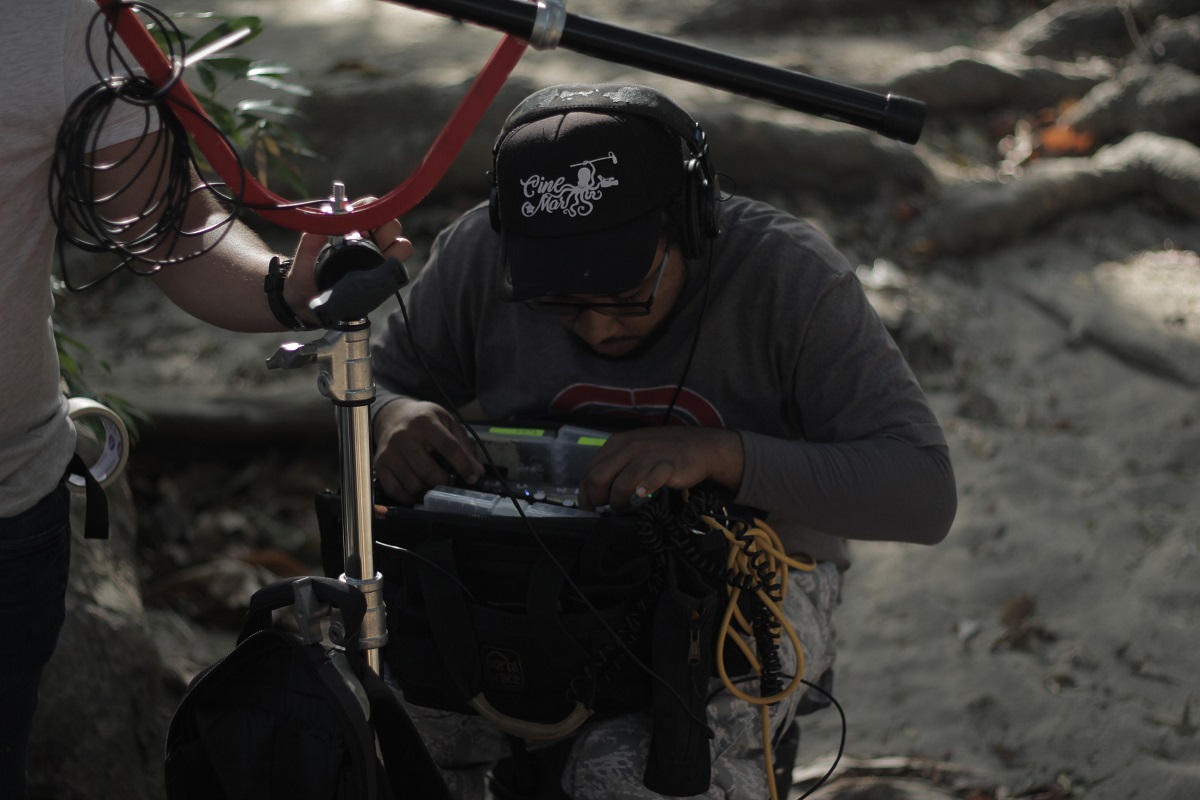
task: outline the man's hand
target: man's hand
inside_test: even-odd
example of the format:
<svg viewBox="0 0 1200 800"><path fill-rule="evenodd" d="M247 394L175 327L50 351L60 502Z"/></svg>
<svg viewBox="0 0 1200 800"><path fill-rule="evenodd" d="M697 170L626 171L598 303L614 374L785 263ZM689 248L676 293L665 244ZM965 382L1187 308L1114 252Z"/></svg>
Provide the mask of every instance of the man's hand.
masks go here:
<svg viewBox="0 0 1200 800"><path fill-rule="evenodd" d="M397 502L414 505L432 487L450 482L452 472L470 484L475 483L483 473L483 466L473 457L473 447L467 434L449 411L435 403L401 398L387 403L376 415L373 426L376 449L374 464L377 479L382 489Z"/></svg>
<svg viewBox="0 0 1200 800"><path fill-rule="evenodd" d="M329 241L328 236L304 233L300 238L293 261L293 268L284 286L284 299L296 314L305 322L316 322L309 308L309 302L318 295L316 279L316 264L318 257ZM364 238L374 243L381 251L385 258L394 257L401 261L409 259L413 253L413 246L409 240L403 237L403 229L399 220L392 220L364 234ZM363 197L350 204L351 209L377 199L372 197Z"/></svg>
<svg viewBox="0 0 1200 800"><path fill-rule="evenodd" d="M735 492L740 486L744 465L744 454L740 435L735 431L711 428L687 427L654 427L613 434L587 467L580 481L579 494L580 507L589 511L606 504L617 510L627 509L634 497L646 497L662 488L688 489L708 479Z"/></svg>

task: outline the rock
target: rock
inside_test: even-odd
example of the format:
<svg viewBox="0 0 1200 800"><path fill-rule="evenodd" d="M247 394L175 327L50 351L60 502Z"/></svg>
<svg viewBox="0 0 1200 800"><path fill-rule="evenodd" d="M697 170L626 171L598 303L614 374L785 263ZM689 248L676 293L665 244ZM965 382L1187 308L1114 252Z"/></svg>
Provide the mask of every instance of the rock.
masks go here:
<svg viewBox="0 0 1200 800"><path fill-rule="evenodd" d="M40 702L30 747L29 772L31 800L157 800L163 796L162 767L169 702L163 684L163 665L147 624L135 570L134 548L136 528L131 496L127 483L122 479L108 489L111 534L107 542L82 538L83 502L73 503L71 569L67 597L67 616L55 654L43 675Z"/></svg>

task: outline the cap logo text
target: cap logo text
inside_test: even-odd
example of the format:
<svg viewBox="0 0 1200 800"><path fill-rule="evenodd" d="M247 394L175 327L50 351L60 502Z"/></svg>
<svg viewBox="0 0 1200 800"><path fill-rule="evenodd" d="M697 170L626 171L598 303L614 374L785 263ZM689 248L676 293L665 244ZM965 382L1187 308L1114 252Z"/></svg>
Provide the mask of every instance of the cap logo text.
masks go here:
<svg viewBox="0 0 1200 800"><path fill-rule="evenodd" d="M570 217L588 216L593 210L595 202L603 197L603 189L620 184L616 178L603 176L596 165L607 160L617 164L617 156L611 150L607 155L570 165L577 170L575 183L568 183L568 179L563 177L552 179L537 175L532 175L520 181L525 200L520 208L524 217L530 218L541 212L560 213Z"/></svg>

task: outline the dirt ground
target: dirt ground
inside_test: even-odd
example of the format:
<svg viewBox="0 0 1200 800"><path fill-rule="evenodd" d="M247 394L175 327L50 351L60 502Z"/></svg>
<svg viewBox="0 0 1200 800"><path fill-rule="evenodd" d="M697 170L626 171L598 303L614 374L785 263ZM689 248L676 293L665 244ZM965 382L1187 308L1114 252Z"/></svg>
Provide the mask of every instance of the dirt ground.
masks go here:
<svg viewBox="0 0 1200 800"><path fill-rule="evenodd" d="M856 542L840 616L836 695L846 712L845 753L837 782L814 796L1189 800L1200 796L1200 645L1200 222L1152 197L1133 196L1076 212L973 253L905 261L889 235L870 235L866 213L806 193L770 198L810 212L857 263L876 306L895 328L947 431L959 488L959 514L948 540L935 548ZM93 349L112 364L111 388L153 410L182 409L130 460L131 481L149 518L144 572L152 595L200 539L239 554L285 551L292 565L312 560L311 493L334 479L332 444L319 435L285 448L213 436L210 419L189 418L187 398L219 396L243 433L276 401L305 427L328 416L311 374L268 374L261 365L282 337L225 335L193 321L132 280L96 301L71 297L63 306ZM385 3L347 0L322 3L224 0L207 4L225 13L258 13L268 27L254 53L300 66L300 78L331 92L373 69L447 86L475 68L498 35ZM985 43L1041 4L923 3L903 14L830 15L816 2L811 24L797 18L773 31L689 34L708 46L850 83L871 83L885 77L900 60L959 44ZM230 645L229 609L161 605L155 618L166 660L182 671ZM932 117L916 152L933 164L957 163L964 174L981 167L980 153L998 162L994 118ZM569 10L674 35L711 5L599 3ZM843 730L837 713L824 711L804 723L793 798L832 762ZM527 54L519 75L546 83L629 74L594 59L561 52ZM415 211L409 230L421 256L437 226L462 206L449 198L439 207ZM644 74L640 78L702 105L715 92ZM163 431L185 432L191 424L205 431L182 446ZM716 152L739 145L714 140Z"/></svg>

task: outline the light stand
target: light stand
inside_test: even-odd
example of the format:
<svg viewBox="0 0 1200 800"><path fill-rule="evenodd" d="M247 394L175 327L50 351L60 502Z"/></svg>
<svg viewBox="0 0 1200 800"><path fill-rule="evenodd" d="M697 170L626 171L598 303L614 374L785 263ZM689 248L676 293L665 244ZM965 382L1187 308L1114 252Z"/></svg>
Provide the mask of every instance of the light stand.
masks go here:
<svg viewBox="0 0 1200 800"><path fill-rule="evenodd" d="M373 507L369 407L376 395L371 366L368 314L409 281L402 263L393 258L386 259L369 241L335 238L323 252L316 267L318 285L331 287L313 303L312 310L328 330L321 338L307 343L285 342L266 362L270 369L292 369L316 363L319 367L318 390L335 405L339 445L339 466L345 572L340 579L362 591L367 602L359 643L369 666L378 674L380 670L380 649L388 640L382 592L383 576L374 570L372 517ZM335 183L333 214L344 209L344 187Z"/></svg>

